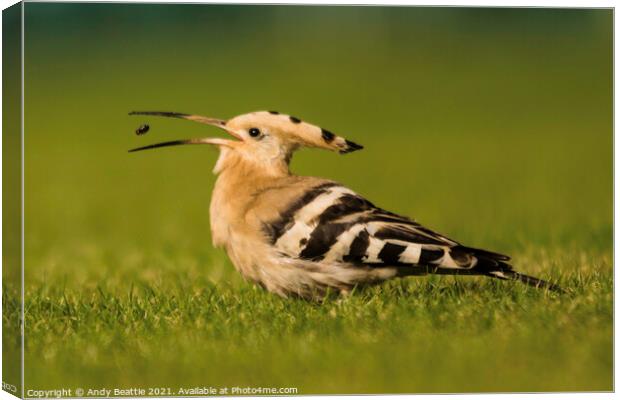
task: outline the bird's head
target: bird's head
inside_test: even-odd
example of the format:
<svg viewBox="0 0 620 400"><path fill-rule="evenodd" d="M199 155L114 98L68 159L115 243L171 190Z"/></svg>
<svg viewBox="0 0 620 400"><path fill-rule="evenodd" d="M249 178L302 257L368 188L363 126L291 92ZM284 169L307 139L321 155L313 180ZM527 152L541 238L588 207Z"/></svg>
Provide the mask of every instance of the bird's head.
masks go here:
<svg viewBox="0 0 620 400"><path fill-rule="evenodd" d="M325 129L303 121L295 117L278 113L274 111L260 111L240 115L228 120L224 120L196 115L168 112L135 111L129 115L148 115L179 118L214 126L224 130L234 139L214 138L201 138L172 141L154 144L130 150L131 152L169 146L189 144L208 144L218 146L222 151L222 156L232 153L249 161L266 165L283 164L288 165L293 152L303 146L321 148L338 152L342 154L362 149L362 146L337 135Z"/></svg>

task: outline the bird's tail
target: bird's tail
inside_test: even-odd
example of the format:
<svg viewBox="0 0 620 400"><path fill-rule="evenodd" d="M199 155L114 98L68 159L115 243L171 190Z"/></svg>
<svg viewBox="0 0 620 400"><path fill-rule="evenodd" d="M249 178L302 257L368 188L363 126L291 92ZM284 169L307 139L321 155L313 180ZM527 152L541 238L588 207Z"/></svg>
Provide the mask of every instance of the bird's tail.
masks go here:
<svg viewBox="0 0 620 400"><path fill-rule="evenodd" d="M516 272L512 270L498 270L496 271L489 271L488 274L499 279L508 280L517 280L530 286L542 289L548 290L559 293L566 293L566 290L559 286L550 282L527 275Z"/></svg>

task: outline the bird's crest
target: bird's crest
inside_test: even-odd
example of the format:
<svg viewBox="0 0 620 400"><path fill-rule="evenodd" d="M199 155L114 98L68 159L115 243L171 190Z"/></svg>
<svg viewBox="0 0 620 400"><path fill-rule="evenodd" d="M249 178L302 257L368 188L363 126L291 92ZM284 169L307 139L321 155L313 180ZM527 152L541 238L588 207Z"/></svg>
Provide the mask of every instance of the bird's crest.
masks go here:
<svg viewBox="0 0 620 400"><path fill-rule="evenodd" d="M276 111L259 111L238 116L233 118L226 123L233 128L238 127L242 129L255 125L262 126L269 130L280 133L287 140L302 146L321 148L329 150L337 151L342 154L349 153L363 148L363 146L337 135L326 129L306 122L297 117L280 113Z"/></svg>

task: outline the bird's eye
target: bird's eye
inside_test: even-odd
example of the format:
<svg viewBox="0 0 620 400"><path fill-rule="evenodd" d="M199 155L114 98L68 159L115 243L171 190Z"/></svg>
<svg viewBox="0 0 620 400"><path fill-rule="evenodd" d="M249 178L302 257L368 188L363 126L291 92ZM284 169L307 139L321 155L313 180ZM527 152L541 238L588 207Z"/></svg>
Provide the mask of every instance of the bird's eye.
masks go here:
<svg viewBox="0 0 620 400"><path fill-rule="evenodd" d="M249 131L249 135L252 137L258 137L260 134L260 130L257 128L250 128Z"/></svg>

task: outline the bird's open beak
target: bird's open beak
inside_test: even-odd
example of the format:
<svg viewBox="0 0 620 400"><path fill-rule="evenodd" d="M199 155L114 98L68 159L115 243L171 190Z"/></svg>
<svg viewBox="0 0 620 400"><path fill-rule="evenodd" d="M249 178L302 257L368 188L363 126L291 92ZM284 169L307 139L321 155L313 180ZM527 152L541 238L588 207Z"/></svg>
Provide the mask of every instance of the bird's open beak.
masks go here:
<svg viewBox="0 0 620 400"><path fill-rule="evenodd" d="M226 127L226 122L228 121L202 116L172 112L150 111L133 111L128 114L131 115L144 115L168 117L184 119L200 123L214 126L224 130L235 138L242 141L243 139L238 133ZM198 138L194 139L178 140L159 143L132 149L128 152L133 152L138 151L162 147L190 144L207 144L232 147L237 142L221 138Z"/></svg>

